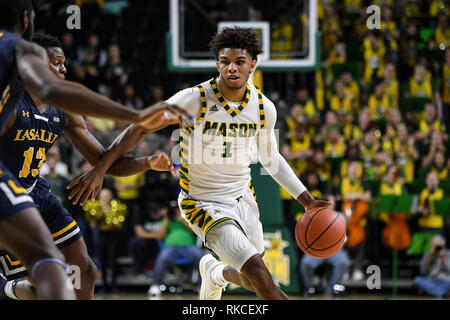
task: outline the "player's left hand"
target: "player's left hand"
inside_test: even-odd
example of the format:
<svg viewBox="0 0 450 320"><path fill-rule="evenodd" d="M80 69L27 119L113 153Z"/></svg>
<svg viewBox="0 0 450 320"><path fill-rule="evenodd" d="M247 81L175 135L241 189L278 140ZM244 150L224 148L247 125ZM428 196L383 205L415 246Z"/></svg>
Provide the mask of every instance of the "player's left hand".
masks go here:
<svg viewBox="0 0 450 320"><path fill-rule="evenodd" d="M170 171L173 177L176 177L176 175L172 162L168 156L164 153L159 153L149 157L148 161L152 170L159 171Z"/></svg>
<svg viewBox="0 0 450 320"><path fill-rule="evenodd" d="M306 209L318 208L325 207L329 208L333 205L333 201L323 200L318 200L316 199L309 203L309 204L307 208Z"/></svg>
<svg viewBox="0 0 450 320"><path fill-rule="evenodd" d="M297 201L301 203L305 209L306 210L314 208L318 208L325 207L331 208L334 202L330 200L319 200L314 198L308 191L304 191L297 199Z"/></svg>
<svg viewBox="0 0 450 320"><path fill-rule="evenodd" d="M69 190L73 188L72 192L68 197L69 200L72 200L73 205L76 205L80 200L80 205L83 206L87 201L90 196L93 202L102 189L103 181L105 173L99 169L94 166L90 170L79 177L66 187Z"/></svg>

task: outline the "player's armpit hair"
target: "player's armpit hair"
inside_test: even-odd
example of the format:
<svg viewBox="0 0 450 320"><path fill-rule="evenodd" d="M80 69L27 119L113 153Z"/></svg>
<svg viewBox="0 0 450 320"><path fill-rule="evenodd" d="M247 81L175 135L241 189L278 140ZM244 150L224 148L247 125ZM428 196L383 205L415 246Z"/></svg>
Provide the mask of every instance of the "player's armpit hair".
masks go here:
<svg viewBox="0 0 450 320"><path fill-rule="evenodd" d="M253 60L257 60L257 55L263 52L262 51L258 35L253 29L249 28L241 28L236 26L233 28L224 28L221 32L214 35L210 43L210 49L214 54L217 60L219 55L219 51L224 48L246 49L251 56Z"/></svg>

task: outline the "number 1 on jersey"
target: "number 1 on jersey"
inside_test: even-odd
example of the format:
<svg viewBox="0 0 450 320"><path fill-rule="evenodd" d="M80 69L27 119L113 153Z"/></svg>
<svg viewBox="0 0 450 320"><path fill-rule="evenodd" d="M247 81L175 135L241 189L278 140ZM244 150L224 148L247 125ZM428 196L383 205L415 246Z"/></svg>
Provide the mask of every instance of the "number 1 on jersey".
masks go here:
<svg viewBox="0 0 450 320"><path fill-rule="evenodd" d="M46 160L45 148L39 148L36 154L36 159L40 159L41 160L38 165L38 169L31 169L31 164L33 160L34 152L34 147L30 147L30 148L26 150L23 154L25 159L23 165L23 166L19 173L19 178L25 178L29 175L31 170L31 173L34 178L35 177L39 174L41 169L43 165Z"/></svg>
<svg viewBox="0 0 450 320"><path fill-rule="evenodd" d="M223 158L231 157L232 155L230 151L231 151L231 147L232 143L230 142L224 142L223 145L225 147L224 152L222 155L222 159Z"/></svg>

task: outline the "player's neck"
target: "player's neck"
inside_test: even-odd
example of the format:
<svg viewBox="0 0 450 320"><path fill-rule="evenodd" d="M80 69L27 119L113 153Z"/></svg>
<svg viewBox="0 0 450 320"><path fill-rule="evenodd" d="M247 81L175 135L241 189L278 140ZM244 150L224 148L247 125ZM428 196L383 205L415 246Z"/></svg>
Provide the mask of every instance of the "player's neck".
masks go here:
<svg viewBox="0 0 450 320"><path fill-rule="evenodd" d="M218 87L221 93L226 100L233 102L240 102L244 99L244 95L247 89L245 85L241 88L237 89L232 89L227 86L222 80L221 82L221 77L219 77L218 80Z"/></svg>
<svg viewBox="0 0 450 320"><path fill-rule="evenodd" d="M41 100L36 96L30 92L31 93L29 93L35 105L38 109L41 112L45 111L45 110L47 107L47 105Z"/></svg>

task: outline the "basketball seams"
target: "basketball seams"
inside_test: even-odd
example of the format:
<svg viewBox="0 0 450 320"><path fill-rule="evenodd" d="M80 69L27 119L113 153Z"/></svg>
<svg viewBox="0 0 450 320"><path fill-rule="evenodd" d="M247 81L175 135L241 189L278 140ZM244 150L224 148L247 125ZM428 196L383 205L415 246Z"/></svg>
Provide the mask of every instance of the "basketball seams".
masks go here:
<svg viewBox="0 0 450 320"><path fill-rule="evenodd" d="M308 248L304 245L300 235L298 233L298 229L296 229L295 232L296 240L298 240L297 243L299 243L303 250L307 251L309 255L310 255L317 258L326 258L326 256L322 256L315 254L307 249ZM316 212L314 214L311 218L311 219L320 211L325 208L321 208Z"/></svg>
<svg viewBox="0 0 450 320"><path fill-rule="evenodd" d="M342 246L345 242L346 231L345 224L340 223L343 221L340 217L338 213L331 210L328 213L326 206L312 211L312 213L308 213L308 216L304 215L301 220L298 221L295 230L295 237L298 245L304 252L313 257L323 259L335 254ZM338 230L342 232L337 241L336 241L330 246L329 241L336 238L336 234ZM317 249L312 246L316 245L327 246L324 248ZM316 219L316 217L321 210L325 213ZM316 237L310 244L307 239L312 237ZM334 235L330 238L329 233ZM326 228L322 229L325 224ZM334 217L331 213L335 213Z"/></svg>
<svg viewBox="0 0 450 320"><path fill-rule="evenodd" d="M309 246L307 236L309 228L309 227L312 221L317 214L324 209L326 208L324 207L321 208L314 213L308 222L305 232L305 245L306 243L305 249L310 247L310 244ZM306 212L305 213L306 215Z"/></svg>
<svg viewBox="0 0 450 320"><path fill-rule="evenodd" d="M308 245L308 249L313 247L311 246L318 241L334 224L339 216L336 212L336 216L330 224L322 231L310 245Z"/></svg>
<svg viewBox="0 0 450 320"><path fill-rule="evenodd" d="M333 244L328 247L319 249L313 248L311 246L311 249L317 251L321 251L329 249L341 242L341 240L345 237L346 233L345 229L343 233L341 236L338 241L337 241Z"/></svg>
<svg viewBox="0 0 450 320"><path fill-rule="evenodd" d="M297 230L295 234L298 241L298 242L302 248L301 249L305 251L311 256L318 258L326 258L326 256L321 256L316 254L312 252L307 249L306 248L303 243L300 236L299 237L298 232Z"/></svg>

